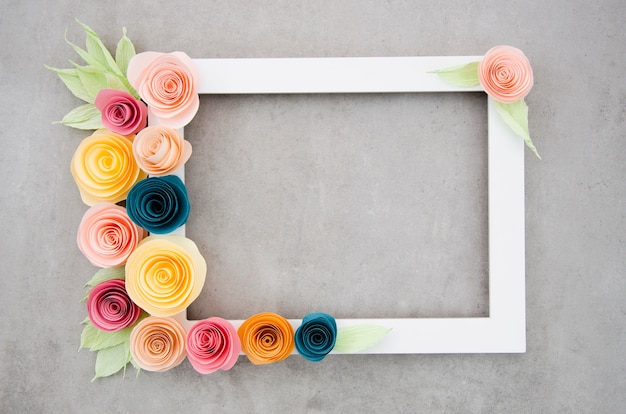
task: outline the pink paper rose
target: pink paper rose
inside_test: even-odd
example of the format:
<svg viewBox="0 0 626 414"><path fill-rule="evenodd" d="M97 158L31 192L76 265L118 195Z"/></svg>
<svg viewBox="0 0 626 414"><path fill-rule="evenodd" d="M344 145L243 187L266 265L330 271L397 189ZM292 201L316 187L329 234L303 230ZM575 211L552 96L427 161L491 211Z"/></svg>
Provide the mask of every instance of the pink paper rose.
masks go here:
<svg viewBox="0 0 626 414"><path fill-rule="evenodd" d="M133 223L128 216L125 208L109 203L101 203L93 206L84 214L78 229L77 242L79 249L94 266L108 268L123 265L145 235L145 230Z"/></svg>
<svg viewBox="0 0 626 414"><path fill-rule="evenodd" d="M234 366L241 350L241 344L237 332L231 323L221 318L214 317L209 319L201 320L194 324L187 334L186 341L187 356L194 369L202 374L209 374L218 370L229 370Z"/></svg>
<svg viewBox="0 0 626 414"><path fill-rule="evenodd" d="M112 279L102 282L93 287L89 293L87 303L87 308L90 321L97 328L104 331L112 332L124 329L134 324L142 313L141 308L132 302L127 293L125 287L125 281L121 279Z"/></svg>
<svg viewBox="0 0 626 414"><path fill-rule="evenodd" d="M531 91L533 84L533 72L529 61L520 49L509 46L496 46L489 50L479 64L478 69L479 79L481 84L487 93L495 100L502 103L512 103L524 98Z"/></svg>
<svg viewBox="0 0 626 414"><path fill-rule="evenodd" d="M130 94L126 92L113 89L102 89L98 94L94 103L102 114L102 122L105 128L121 135L130 135L135 134L144 128L147 124L147 107L145 103L137 100Z"/></svg>
<svg viewBox="0 0 626 414"><path fill-rule="evenodd" d="M192 151L192 147L190 143L182 138L182 136L175 130L166 126L160 125L158 126L151 126L144 129L136 136L133 142L133 154L137 163L142 170L153 176L160 176L170 174L178 169L187 162L191 155Z"/></svg>
<svg viewBox="0 0 626 414"><path fill-rule="evenodd" d="M127 76L130 83L137 91L142 98L150 106L150 116L156 119L156 123L168 126L174 129L182 128L192 120L199 107L199 97L197 92L200 75L192 59L186 54L182 52L165 53L151 52L143 52L132 57L128 65Z"/></svg>

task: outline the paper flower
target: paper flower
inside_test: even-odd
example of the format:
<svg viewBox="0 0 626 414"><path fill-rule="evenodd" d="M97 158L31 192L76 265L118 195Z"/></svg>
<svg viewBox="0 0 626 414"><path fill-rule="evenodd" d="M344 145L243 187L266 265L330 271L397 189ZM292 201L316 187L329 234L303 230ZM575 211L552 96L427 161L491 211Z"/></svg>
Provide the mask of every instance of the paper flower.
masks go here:
<svg viewBox="0 0 626 414"><path fill-rule="evenodd" d="M171 175L162 177L150 177L137 183L128 193L126 204L128 215L133 222L155 234L165 234L173 231L185 223L189 217L190 207L188 196L184 183L176 176Z"/></svg>
<svg viewBox="0 0 626 414"><path fill-rule="evenodd" d="M164 126L151 126L142 130L135 138L133 145L133 154L140 168L144 171L153 176L159 176L166 175L175 171L184 165L190 157L192 152L192 148L190 143L182 138L180 134L174 129Z"/></svg>
<svg viewBox="0 0 626 414"><path fill-rule="evenodd" d="M141 97L150 106L150 114L158 124L165 125L175 129L183 128L193 119L199 107L199 97L197 92L200 77L199 72L192 60L188 55L182 52L165 53L149 52L144 52L136 55L129 61L127 76L130 83L137 91Z"/></svg>
<svg viewBox="0 0 626 414"><path fill-rule="evenodd" d="M114 332L128 327L135 323L141 314L142 310L135 304L130 299L125 288L125 281L121 279L111 279L102 282L93 287L89 293L87 301L87 308L90 321L97 328L103 331L110 332Z"/></svg>
<svg viewBox="0 0 626 414"><path fill-rule="evenodd" d="M132 154L132 136L128 137L117 134L105 129L99 129L80 143L72 158L71 165L71 172L78 187L84 203L91 206L103 202L116 203L125 199L132 186L138 181L146 177L146 173L140 170Z"/></svg>
<svg viewBox="0 0 626 414"><path fill-rule="evenodd" d="M337 326L334 318L328 314L322 313L310 313L303 318L301 326L296 330L295 337L295 345L298 352L307 360L314 362L321 361L334 347L337 335Z"/></svg>
<svg viewBox="0 0 626 414"><path fill-rule="evenodd" d="M214 317L196 322L187 333L186 342L187 356L194 369L202 374L209 374L219 370L229 370L234 366L241 350L241 344L237 332L231 323L221 318Z"/></svg>
<svg viewBox="0 0 626 414"><path fill-rule="evenodd" d="M125 208L109 203L100 203L89 208L85 213L79 225L77 237L77 243L80 250L94 266L106 268L115 267L125 264L127 259L145 235L145 231L131 221L126 212Z"/></svg>
<svg viewBox="0 0 626 414"><path fill-rule="evenodd" d="M522 51L514 47L502 45L491 48L484 56L478 66L478 73L480 83L488 94L495 100L502 103L512 103L524 98L531 91L533 84L533 72L529 61Z"/></svg>
<svg viewBox="0 0 626 414"><path fill-rule="evenodd" d="M150 236L142 241L128 259L126 266L126 287L131 299L143 309L152 315L159 316L171 316L183 311L198 297L205 281L207 268L206 263L194 242L182 236L174 235Z"/></svg>
<svg viewBox="0 0 626 414"><path fill-rule="evenodd" d="M101 89L95 99L94 104L101 113L102 124L108 129L121 135L128 135L135 134L146 127L148 110L146 104L134 98L130 93L114 89Z"/></svg>
<svg viewBox="0 0 626 414"><path fill-rule="evenodd" d="M247 356L250 361L255 364L267 364L280 361L286 359L294 349L294 333L293 328L289 322L281 316L274 313L267 312L257 314L245 320L238 330L238 334L241 341L242 350Z"/></svg>
<svg viewBox="0 0 626 414"><path fill-rule="evenodd" d="M137 365L144 370L161 372L166 371L178 365L184 360L186 355L185 346L185 331L179 322L171 318L159 317L152 316L144 319L137 324L132 330L130 337L130 350L132 357Z"/></svg>

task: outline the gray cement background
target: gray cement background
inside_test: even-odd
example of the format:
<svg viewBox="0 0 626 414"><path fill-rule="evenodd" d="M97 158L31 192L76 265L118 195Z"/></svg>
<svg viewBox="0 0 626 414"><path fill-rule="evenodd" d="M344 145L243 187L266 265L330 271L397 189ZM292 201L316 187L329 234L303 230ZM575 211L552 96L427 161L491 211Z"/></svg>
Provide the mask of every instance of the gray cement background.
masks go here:
<svg viewBox="0 0 626 414"><path fill-rule="evenodd" d="M321 413L442 412L617 413L626 410L625 246L626 146L626 4L622 1L489 2L387 1L246 2L242 1L143 2L3 1L0 34L0 84L5 94L0 104L0 171L3 176L0 299L4 312L0 325L0 412L238 412ZM331 356L318 365L293 357L271 366L255 367L242 357L231 371L201 377L186 362L167 373L114 376L91 383L95 354L77 350L84 310L82 286L95 271L76 249L75 231L85 209L69 171L69 159L85 133L51 123L80 103L43 64L62 67L77 57L63 41L65 29L69 39L83 46L84 37L74 18L87 22L112 49L125 26L138 51L184 51L193 57L318 57L347 56L477 55L500 43L524 49L535 70L535 86L528 98L531 131L543 162L526 152L526 247L527 353L518 355L433 355ZM293 318L318 309L340 316L478 316L488 314L486 231L485 100L479 95L399 95L203 97L199 115L185 131L195 150L187 169L193 211L188 231L209 262L210 276L201 297L190 309L191 317L243 317L267 309Z"/></svg>

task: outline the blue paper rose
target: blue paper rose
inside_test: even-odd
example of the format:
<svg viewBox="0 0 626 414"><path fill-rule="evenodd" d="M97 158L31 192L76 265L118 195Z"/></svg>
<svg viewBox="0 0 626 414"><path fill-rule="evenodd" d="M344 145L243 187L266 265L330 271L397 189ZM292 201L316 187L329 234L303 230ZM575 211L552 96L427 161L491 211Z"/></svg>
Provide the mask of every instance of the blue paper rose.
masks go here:
<svg viewBox="0 0 626 414"><path fill-rule="evenodd" d="M298 351L305 359L314 362L319 362L334 348L337 335L337 326L334 318L328 314L316 312L308 314L303 318L301 326L296 330L295 337L295 344Z"/></svg>
<svg viewBox="0 0 626 414"><path fill-rule="evenodd" d="M128 194L126 202L127 214L134 223L154 234L168 234L187 222L190 210L190 205L186 188L181 179L173 175L159 177L150 177L136 183Z"/></svg>

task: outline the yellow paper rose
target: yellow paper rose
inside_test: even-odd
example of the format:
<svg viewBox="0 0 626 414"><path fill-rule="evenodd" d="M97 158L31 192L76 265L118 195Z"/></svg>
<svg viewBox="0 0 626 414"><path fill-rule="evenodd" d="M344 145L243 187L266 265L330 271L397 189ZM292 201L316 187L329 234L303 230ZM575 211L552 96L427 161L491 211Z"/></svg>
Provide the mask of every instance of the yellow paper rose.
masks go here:
<svg viewBox="0 0 626 414"><path fill-rule="evenodd" d="M190 239L177 235L159 235L145 238L130 256L127 261L125 270L126 276L126 288L131 300L153 316L171 316L182 312L197 298L201 291L206 277L207 266L195 243Z"/></svg>
<svg viewBox="0 0 626 414"><path fill-rule="evenodd" d="M112 132L106 129L99 129L80 143L71 161L71 172L79 189L83 202L90 206L103 202L116 203L125 199L129 191L137 181L147 177L146 173L141 171L134 158L132 150L132 140L135 135L123 136Z"/></svg>

